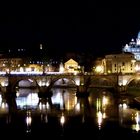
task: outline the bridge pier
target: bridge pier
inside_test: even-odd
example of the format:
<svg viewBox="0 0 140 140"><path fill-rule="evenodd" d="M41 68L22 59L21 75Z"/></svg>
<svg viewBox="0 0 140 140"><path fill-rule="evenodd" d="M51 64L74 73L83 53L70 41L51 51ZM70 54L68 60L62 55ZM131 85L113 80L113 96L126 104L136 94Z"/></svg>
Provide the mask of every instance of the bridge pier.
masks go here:
<svg viewBox="0 0 140 140"><path fill-rule="evenodd" d="M8 94L14 94L12 93L16 94L16 89L13 89L11 85L10 84L7 86L1 86L1 91L3 95Z"/></svg>
<svg viewBox="0 0 140 140"><path fill-rule="evenodd" d="M89 96L89 92L88 92L86 87L83 85L79 85L78 87L77 85L77 89L76 96L79 97L85 97Z"/></svg>
<svg viewBox="0 0 140 140"><path fill-rule="evenodd" d="M52 96L52 92L50 91L49 87L45 86L41 86L40 88L39 86L39 90L38 94L39 98L47 97L51 97Z"/></svg>
<svg viewBox="0 0 140 140"><path fill-rule="evenodd" d="M9 113L13 113L12 114L16 112L17 108L16 99L15 101L16 97L16 90L13 90L11 85L9 84L8 86L2 87L1 86L1 90L2 94L8 105L9 111Z"/></svg>
<svg viewBox="0 0 140 140"><path fill-rule="evenodd" d="M117 90L118 93L126 93L127 89L127 87L123 85L119 86L118 84L116 91Z"/></svg>

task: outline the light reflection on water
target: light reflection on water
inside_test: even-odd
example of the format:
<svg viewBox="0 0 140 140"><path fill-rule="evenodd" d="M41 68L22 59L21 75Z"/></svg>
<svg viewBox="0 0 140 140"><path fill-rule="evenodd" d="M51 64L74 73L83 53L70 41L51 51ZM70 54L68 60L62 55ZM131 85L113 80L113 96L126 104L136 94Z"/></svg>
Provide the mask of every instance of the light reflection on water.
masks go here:
<svg viewBox="0 0 140 140"><path fill-rule="evenodd" d="M51 120L52 121L51 119L55 117L58 118L57 120L64 128L66 123L67 124L71 117L76 116L74 117L80 116L79 119L81 118L81 123L84 124L90 120L92 125L98 129L99 131L105 128L107 124L107 123L112 121L117 122L118 120L119 127L129 128L132 130L136 130L134 131L139 132L140 128L140 112L139 110L130 108L127 101L126 100L120 98L116 98L113 94L107 91L105 91L91 92L89 96L84 98L76 97L76 90L73 88L64 89L62 88L54 88L56 89L52 89L53 94L51 97L45 98L39 98L38 96L38 92L37 90L27 89L20 89L16 97L17 111L19 114L23 111L24 112L25 110L24 118L26 126L26 131L27 133L31 133L32 125L35 122L33 121L36 116L40 116L38 122L39 120L43 123L44 123L48 124ZM8 110L6 105L7 105L4 99L0 95L0 113L3 113L3 109ZM5 102L5 106L3 105ZM9 123L11 122L10 120Z"/></svg>
<svg viewBox="0 0 140 140"><path fill-rule="evenodd" d="M131 130L134 130L138 132L140 129L140 112L139 110L130 108L126 103L121 103L123 104L119 104L119 120L121 125L125 127L129 127L133 129Z"/></svg>

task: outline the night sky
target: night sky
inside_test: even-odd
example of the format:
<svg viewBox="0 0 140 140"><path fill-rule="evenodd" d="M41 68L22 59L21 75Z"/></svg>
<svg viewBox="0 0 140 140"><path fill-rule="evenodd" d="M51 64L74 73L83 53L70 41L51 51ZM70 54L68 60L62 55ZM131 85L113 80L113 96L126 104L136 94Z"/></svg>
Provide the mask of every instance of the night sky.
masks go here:
<svg viewBox="0 0 140 140"><path fill-rule="evenodd" d="M63 52L72 51L77 52L84 52L91 53L96 56L100 55L99 56L112 53L116 53L121 52L122 46L130 42L131 38L136 38L139 30L140 32L140 23L139 8L99 8L95 6L92 6L92 3L88 3L84 8L84 4L78 9L75 7L73 8L79 10L76 14L68 14L64 11L62 14L57 14L57 10L55 15L51 16L44 12L42 13L35 12L39 14L30 14L14 15L10 14L2 15L0 19L0 49L7 48L38 48L40 43L50 51L54 51L58 53Z"/></svg>

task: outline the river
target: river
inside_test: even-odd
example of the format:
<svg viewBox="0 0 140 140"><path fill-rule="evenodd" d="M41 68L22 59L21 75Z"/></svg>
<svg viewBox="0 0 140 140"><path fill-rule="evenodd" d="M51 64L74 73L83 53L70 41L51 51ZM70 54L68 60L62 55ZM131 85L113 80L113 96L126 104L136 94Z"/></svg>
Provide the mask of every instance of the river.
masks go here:
<svg viewBox="0 0 140 140"><path fill-rule="evenodd" d="M65 139L74 138L86 138L102 140L103 139L140 139L140 110L133 108L129 107L130 99L126 95L118 96L114 92L110 92L104 89L89 89L89 96L84 98L76 96L76 88L53 88L52 91L52 96L47 98L38 98L38 91L34 89L19 89L14 100L14 104L7 104L7 100L1 94L0 99L0 126L1 136L15 138L13 139L26 138L42 138L46 137L53 138L67 138Z"/></svg>

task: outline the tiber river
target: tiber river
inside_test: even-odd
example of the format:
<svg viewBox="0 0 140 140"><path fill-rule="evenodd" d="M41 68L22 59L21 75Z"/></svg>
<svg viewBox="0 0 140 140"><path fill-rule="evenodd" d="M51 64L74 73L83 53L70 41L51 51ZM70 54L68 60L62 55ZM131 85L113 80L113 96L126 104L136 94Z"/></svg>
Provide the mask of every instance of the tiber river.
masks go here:
<svg viewBox="0 0 140 140"><path fill-rule="evenodd" d="M125 94L119 97L113 93L106 90L100 89L90 89L89 97L82 98L76 97L76 88L53 88L53 95L49 98L39 98L36 90L30 89L20 89L16 94L15 103L13 107L8 105L2 95L0 97L0 131L1 137L15 139L22 139L27 138L34 139L49 139L54 138L58 139L61 138L70 139L87 138L96 140L113 139L132 139L130 140L140 139L140 111L135 108L130 108L129 104L130 100ZM13 111L10 111L12 107Z"/></svg>

